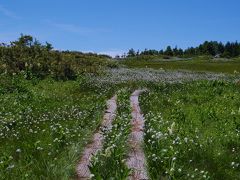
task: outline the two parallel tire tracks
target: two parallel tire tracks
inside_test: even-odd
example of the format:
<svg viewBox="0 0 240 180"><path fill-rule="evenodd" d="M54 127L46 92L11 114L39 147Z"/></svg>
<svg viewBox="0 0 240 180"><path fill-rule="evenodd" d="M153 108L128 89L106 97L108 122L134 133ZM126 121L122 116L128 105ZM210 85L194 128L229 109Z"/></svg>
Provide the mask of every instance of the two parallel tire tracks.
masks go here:
<svg viewBox="0 0 240 180"><path fill-rule="evenodd" d="M131 130L128 141L130 148L127 159L126 164L129 169L132 169L128 179L133 180L140 180L149 179L147 175L146 161L143 149L144 127L144 119L141 113L139 105L138 96L145 90L137 90L132 93L130 98L130 102L132 111ZM91 162L91 158L95 155L101 150L104 142L104 136L100 130L93 135L92 142L86 146L82 154L81 158L77 167L77 171L78 179L83 180L87 179L91 179L91 174L89 168ZM114 97L107 101L108 108L105 113L101 127L110 128L115 117L117 108L116 95Z"/></svg>

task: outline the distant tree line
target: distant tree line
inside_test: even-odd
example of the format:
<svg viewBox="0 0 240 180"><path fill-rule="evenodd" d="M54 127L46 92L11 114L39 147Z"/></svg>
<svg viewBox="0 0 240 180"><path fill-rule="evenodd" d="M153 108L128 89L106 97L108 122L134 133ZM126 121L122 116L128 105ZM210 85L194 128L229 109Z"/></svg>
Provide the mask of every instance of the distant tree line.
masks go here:
<svg viewBox="0 0 240 180"><path fill-rule="evenodd" d="M180 48L176 47L172 48L173 47L169 46L164 50L159 50L161 51L155 50L150 50L146 49L141 52L133 50L135 49L130 49L127 54L126 56L129 57L133 57L137 56L146 55L159 56L159 55L163 56L188 57L199 56L201 55L216 56L228 58L231 58L240 56L240 43L236 42L228 42L225 44L221 43L223 42L211 41L206 41L203 43L196 47L190 47L184 50Z"/></svg>
<svg viewBox="0 0 240 180"><path fill-rule="evenodd" d="M39 78L43 78L47 76L51 76L57 79L61 80L71 79L75 79L79 73L99 73L102 67L109 66L115 66L111 62L106 59L112 58L105 55L99 55L91 53L85 53L74 51L60 51L54 50L52 45L49 43L42 44L31 36L27 35L22 35L19 39L8 44L0 43L0 73L3 74L3 73L12 75L22 73L24 73L27 78L35 77Z"/></svg>

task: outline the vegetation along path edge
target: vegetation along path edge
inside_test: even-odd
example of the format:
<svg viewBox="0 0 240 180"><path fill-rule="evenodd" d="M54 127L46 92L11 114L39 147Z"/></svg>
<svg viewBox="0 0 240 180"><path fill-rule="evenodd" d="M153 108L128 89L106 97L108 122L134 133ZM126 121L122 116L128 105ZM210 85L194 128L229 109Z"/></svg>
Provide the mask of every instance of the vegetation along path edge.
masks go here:
<svg viewBox="0 0 240 180"><path fill-rule="evenodd" d="M102 149L104 138L100 127L100 130L93 135L93 137L92 142L88 144L85 148L83 152L80 160L78 165L77 166L77 177L82 180L85 179L89 179L91 178L91 174L89 168L92 156L96 155L97 152ZM113 97L109 100L107 102L108 109L105 112L105 114L102 122L101 127L108 128L109 128L112 126L112 122L116 115L117 103L116 104L117 98L116 94L114 97Z"/></svg>

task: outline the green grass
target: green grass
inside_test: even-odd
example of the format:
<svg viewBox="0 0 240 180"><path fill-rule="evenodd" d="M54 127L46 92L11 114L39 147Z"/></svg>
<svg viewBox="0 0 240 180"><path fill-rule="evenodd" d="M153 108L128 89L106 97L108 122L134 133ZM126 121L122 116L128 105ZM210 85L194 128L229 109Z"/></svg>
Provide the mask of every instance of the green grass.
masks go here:
<svg viewBox="0 0 240 180"><path fill-rule="evenodd" d="M150 92L140 95L140 104L146 120L145 129L145 142L144 146L148 164L150 179L238 179L240 170L240 158L239 154L240 148L240 90L240 86L230 82L220 81L198 81L189 83L173 84L163 84L132 81L113 85L111 80L104 83L91 81L85 76L79 76L76 81L57 81L50 79L40 80L36 79L28 80L21 76L10 76L0 75L0 179L66 179L75 178L75 169L83 149L91 139L93 133L99 126L106 108L106 100L116 93L118 97L118 102L117 116L111 129L104 131L105 141L103 145L103 150L93 157L90 170L95 179L124 179L128 176L130 171L125 164L129 148L127 142L130 131L131 110L130 105L130 95L133 90L147 86Z"/></svg>
<svg viewBox="0 0 240 180"><path fill-rule="evenodd" d="M127 143L129 134L131 129L130 120L131 122L131 110L129 100L130 93L130 89L125 88L118 91L117 104L118 108L117 110L116 119L114 119L112 128L104 131L105 140L104 145L102 151L97 154L97 155L93 157L91 169L91 173L94 175L94 179L127 179L130 172L125 163L127 157L128 147Z"/></svg>
<svg viewBox="0 0 240 180"><path fill-rule="evenodd" d="M237 72L240 72L240 61L239 59L233 60L205 60L202 58L195 58L192 60L180 60L182 61L171 60L165 61L167 60L156 60L158 59L153 60L149 59L150 60L141 60L131 59L120 62L130 68L150 68L156 69L177 70L187 70L201 72L206 72L204 71L211 72L224 73L233 74Z"/></svg>
<svg viewBox="0 0 240 180"><path fill-rule="evenodd" d="M239 85L217 81L203 81L184 84L162 85L152 85L148 93L141 96L140 100L142 109L145 115L146 122L145 137L145 151L148 161L148 168L151 179L239 179L240 175L240 158L239 154L240 148L240 94Z"/></svg>
<svg viewBox="0 0 240 180"><path fill-rule="evenodd" d="M113 90L111 86L99 89L88 86L85 80L61 82L54 81L50 79L36 82L32 81L27 81L17 76L12 79L4 81L6 84L1 83L0 92L0 140L1 144L0 149L0 179L68 179L74 176L76 164L80 157L80 153L99 124L102 119L103 113L106 106L106 99L113 95Z"/></svg>

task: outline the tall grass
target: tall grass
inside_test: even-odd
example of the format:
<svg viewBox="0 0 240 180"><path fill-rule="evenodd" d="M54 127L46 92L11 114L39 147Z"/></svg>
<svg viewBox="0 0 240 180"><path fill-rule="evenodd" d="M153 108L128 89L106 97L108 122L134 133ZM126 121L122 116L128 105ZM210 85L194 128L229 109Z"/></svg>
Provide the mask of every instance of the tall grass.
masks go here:
<svg viewBox="0 0 240 180"><path fill-rule="evenodd" d="M130 131L130 127L131 113L129 98L131 92L129 88L125 88L118 91L117 95L118 95L117 111L116 118L113 122L113 126L109 129L103 130L105 138L104 145L102 151L97 154L92 160L92 164L90 169L94 179L126 179L128 176L130 171L127 167L125 162L127 157L128 147L127 142Z"/></svg>
<svg viewBox="0 0 240 180"><path fill-rule="evenodd" d="M148 165L149 173L152 179L238 179L240 176L240 158L239 154L240 146L240 109L240 94L239 85L218 81L201 81L186 84L164 85L153 85L150 92L141 97L141 106L144 113L146 121L145 138L145 151L148 158Z"/></svg>
<svg viewBox="0 0 240 180"><path fill-rule="evenodd" d="M167 60L163 60L155 59L157 60L151 59L146 59L148 60L143 59L137 60L139 59L127 60L120 62L130 68L151 68L156 69L177 70L187 70L201 72L215 72L220 73L235 74L240 72L240 63L239 59L232 60L230 59L221 60L216 60L208 59L206 56L206 59L199 57L200 58L196 58L189 60L176 60L172 59L165 61Z"/></svg>
<svg viewBox="0 0 240 180"><path fill-rule="evenodd" d="M83 148L86 144L94 131L98 126L101 120L106 104L106 99L112 95L113 89L109 86L104 89L99 93L96 86L94 89L86 84L85 80L63 82L61 81L57 82L53 80L49 79L37 82L28 81L16 75L15 79L9 79L7 84L1 84L0 105L0 177L3 179L69 179L69 177L74 176L74 170Z"/></svg>

